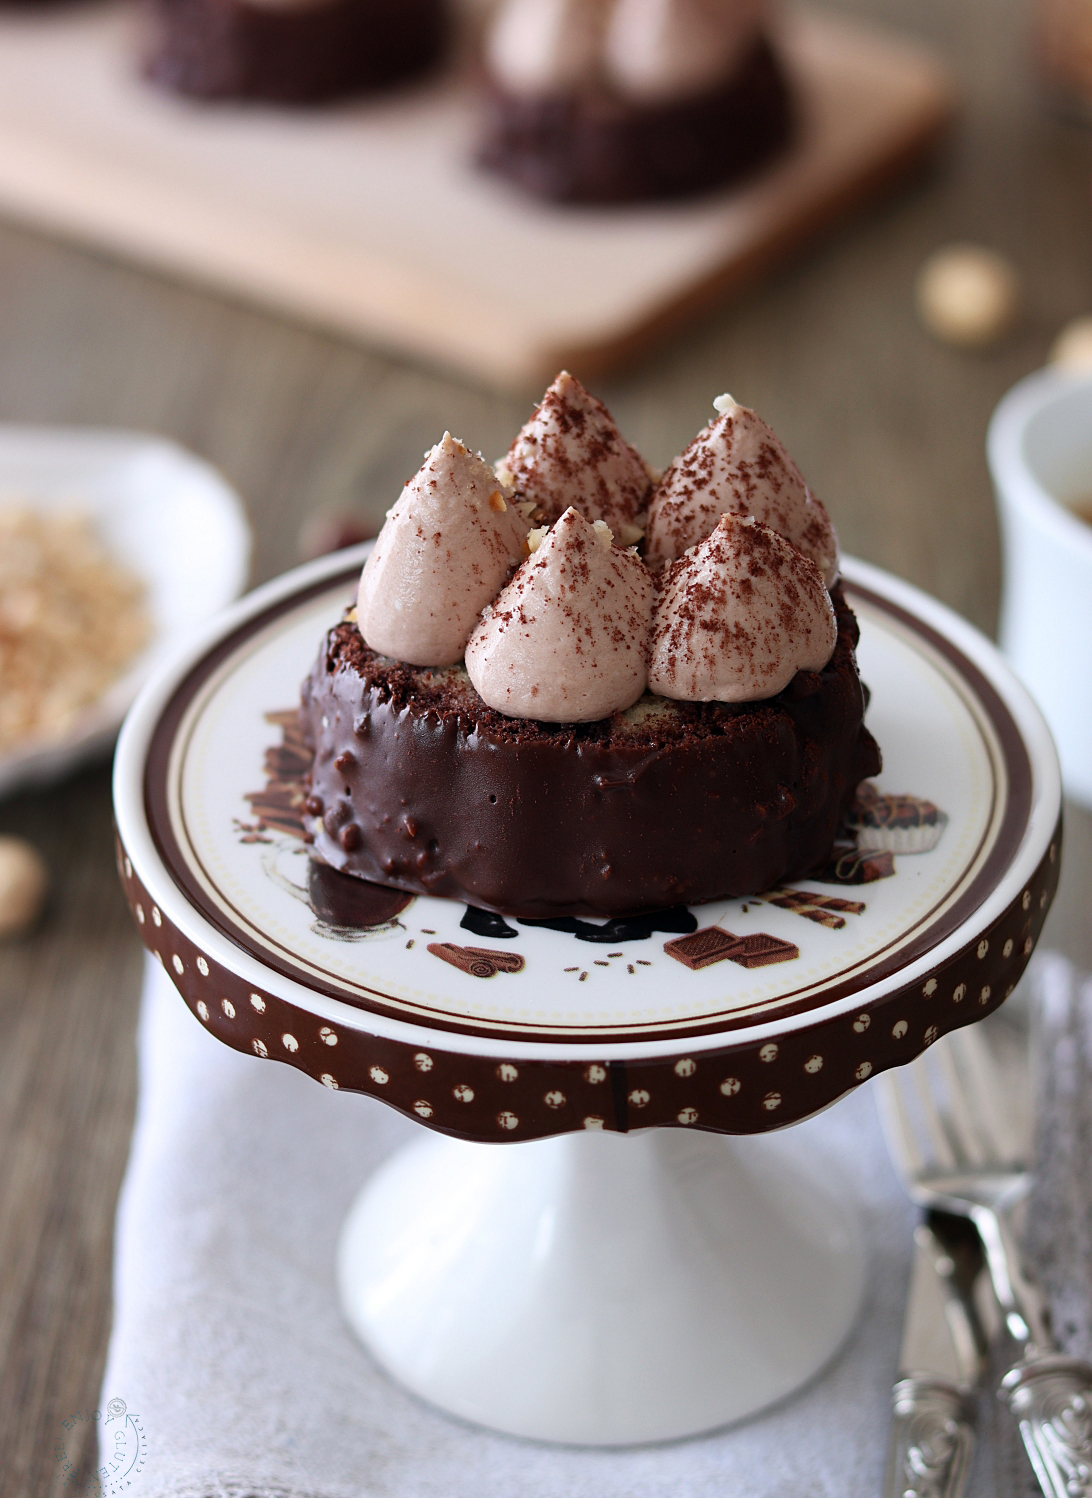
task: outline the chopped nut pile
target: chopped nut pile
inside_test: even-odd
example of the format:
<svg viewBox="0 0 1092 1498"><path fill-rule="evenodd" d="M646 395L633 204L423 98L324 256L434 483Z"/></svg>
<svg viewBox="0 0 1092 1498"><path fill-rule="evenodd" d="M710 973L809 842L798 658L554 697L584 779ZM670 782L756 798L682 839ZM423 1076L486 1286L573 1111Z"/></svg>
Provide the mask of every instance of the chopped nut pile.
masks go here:
<svg viewBox="0 0 1092 1498"><path fill-rule="evenodd" d="M79 714L118 678L151 636L151 623L145 604L143 583L108 554L85 515L75 512L44 513L25 504L0 502L0 753L26 742L62 738Z"/></svg>

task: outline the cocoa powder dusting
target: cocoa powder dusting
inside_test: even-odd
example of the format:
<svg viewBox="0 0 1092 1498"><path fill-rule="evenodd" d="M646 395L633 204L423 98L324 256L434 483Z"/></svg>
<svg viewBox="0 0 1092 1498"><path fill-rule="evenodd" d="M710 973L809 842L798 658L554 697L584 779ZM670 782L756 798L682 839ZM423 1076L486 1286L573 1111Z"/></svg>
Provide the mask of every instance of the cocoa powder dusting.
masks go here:
<svg viewBox="0 0 1092 1498"><path fill-rule="evenodd" d="M623 439L606 407L577 381L564 373L549 389L510 449L504 462L521 497L536 501L548 522L553 523L570 504L576 504L589 519L633 520L643 507L651 489L651 479L640 455Z"/></svg>
<svg viewBox="0 0 1092 1498"><path fill-rule="evenodd" d="M604 746L654 749L667 744L726 737L744 740L769 735L787 704L816 691L820 680L851 667L860 630L839 583L830 591L839 629L834 652L823 672L800 672L782 693L758 703L674 702L647 724L623 712L598 721L570 724L513 718L486 706L461 667L438 670L408 666L368 650L355 624L344 619L325 637L324 668L328 677L348 672L347 695L359 702L356 732L366 737L370 705L388 704L398 713L412 708L437 724L453 723L461 736L481 742L528 743L558 741Z"/></svg>

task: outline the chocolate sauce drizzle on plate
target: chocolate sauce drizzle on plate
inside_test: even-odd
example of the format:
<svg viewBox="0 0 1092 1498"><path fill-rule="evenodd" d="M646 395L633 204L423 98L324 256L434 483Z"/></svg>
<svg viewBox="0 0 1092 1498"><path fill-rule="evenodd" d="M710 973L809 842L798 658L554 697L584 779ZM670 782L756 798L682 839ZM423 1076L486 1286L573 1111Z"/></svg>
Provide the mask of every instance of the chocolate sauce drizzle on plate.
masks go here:
<svg viewBox="0 0 1092 1498"><path fill-rule="evenodd" d="M519 935L516 929L507 923L503 917L497 913L472 906L467 906L459 926L475 935L493 939L504 939L515 938Z"/></svg>
<svg viewBox="0 0 1092 1498"><path fill-rule="evenodd" d="M631 916L614 917L599 925L574 917L540 918L520 918L520 925L545 928L574 935L578 940L605 944L648 939L656 932L687 934L697 930L698 920L686 906L680 905L668 909Z"/></svg>
<svg viewBox="0 0 1092 1498"><path fill-rule="evenodd" d="M697 929L697 919L685 906L679 905L669 909L632 916L611 918L601 925L575 917L537 918L517 918L521 926L544 928L573 935L580 941L605 944L648 939L656 932L687 934ZM461 927L478 936L499 939L515 938L519 933L503 917L491 911L468 906L460 923Z"/></svg>

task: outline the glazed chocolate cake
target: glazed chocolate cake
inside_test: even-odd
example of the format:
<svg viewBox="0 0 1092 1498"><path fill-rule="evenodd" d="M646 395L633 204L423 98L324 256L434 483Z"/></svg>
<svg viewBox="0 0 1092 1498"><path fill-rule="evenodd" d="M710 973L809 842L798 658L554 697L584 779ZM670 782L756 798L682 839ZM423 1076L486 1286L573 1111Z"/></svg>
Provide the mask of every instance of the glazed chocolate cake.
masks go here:
<svg viewBox="0 0 1092 1498"><path fill-rule="evenodd" d="M486 50L483 135L479 163L537 196L558 201L609 203L672 198L724 186L749 174L785 147L792 136L794 114L790 87L763 24L762 6L750 0L586 0L567 6L566 0L509 0L494 25Z"/></svg>
<svg viewBox="0 0 1092 1498"><path fill-rule="evenodd" d="M345 95L385 88L430 69L443 53L448 29L445 0L400 0L396 6L384 0L145 0L146 31L145 72L153 81L178 92L204 97L243 98L295 104L313 103Z"/></svg>
<svg viewBox="0 0 1092 1498"><path fill-rule="evenodd" d="M829 856L838 825L861 779L879 772L879 750L862 721L866 698L855 666L856 620L836 586L838 636L834 654L822 672L798 672L784 692L767 701L742 704L676 702L647 693L626 710L599 721L564 725L512 718L485 706L460 665L439 670L397 664L368 650L354 622L345 620L331 631L302 693L305 735L316 748L309 805L317 855L335 868L395 888L456 899L514 916L619 915L752 893L805 874Z"/></svg>
<svg viewBox="0 0 1092 1498"><path fill-rule="evenodd" d="M563 372L495 469L446 433L392 508L361 576L357 604L328 635L302 693L301 730L314 753L304 825L315 857L335 870L397 889L456 899L486 910L531 919L618 917L758 892L826 863L860 781L880 770L879 751L863 722L867 696L856 670L857 624L838 582L838 544L829 517L768 425L725 395L713 402L718 414L658 481L599 401Z"/></svg>

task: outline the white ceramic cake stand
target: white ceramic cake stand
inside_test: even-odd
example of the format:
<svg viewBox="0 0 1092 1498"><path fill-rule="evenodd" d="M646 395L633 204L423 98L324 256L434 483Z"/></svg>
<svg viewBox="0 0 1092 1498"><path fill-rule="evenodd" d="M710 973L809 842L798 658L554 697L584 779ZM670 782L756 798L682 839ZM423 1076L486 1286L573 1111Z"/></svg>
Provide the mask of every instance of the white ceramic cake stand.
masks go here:
<svg viewBox="0 0 1092 1498"><path fill-rule="evenodd" d="M1060 789L1055 753L1040 715L986 640L938 604L870 567L846 562L845 574L862 629L860 668L873 693L868 720L885 753L880 790L926 798L940 808L936 846L887 860L893 874L855 887L802 879L786 890L669 913L650 930L586 925L569 932L476 916L457 903L379 893L362 929L307 896L309 862L293 812L304 767L288 714L322 637L352 593L362 554L339 553L253 593L146 689L124 726L115 767L121 877L141 932L202 1024L233 1048L299 1067L328 1087L378 1096L430 1129L377 1172L354 1205L342 1234L338 1271L344 1312L379 1362L408 1387L445 1410L501 1431L553 1441L614 1445L684 1436L743 1417L798 1388L835 1353L854 1323L865 1268L851 1185L805 1154L791 1132L762 1138L825 1107L881 1069L909 1061L943 1032L986 1015L1011 992L1031 953L1058 879Z"/></svg>

